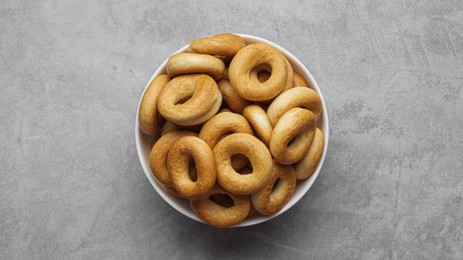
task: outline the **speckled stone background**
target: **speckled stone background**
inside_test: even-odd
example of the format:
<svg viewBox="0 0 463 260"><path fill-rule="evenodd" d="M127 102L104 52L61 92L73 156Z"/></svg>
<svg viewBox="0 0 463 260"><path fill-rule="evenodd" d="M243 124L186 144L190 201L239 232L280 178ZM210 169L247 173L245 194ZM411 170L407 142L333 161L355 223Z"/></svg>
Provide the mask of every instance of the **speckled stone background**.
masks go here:
<svg viewBox="0 0 463 260"><path fill-rule="evenodd" d="M463 259L463 1L413 0L259 1L33 1L1 0L0 12L0 259ZM190 220L173 209L159 197L145 177L137 157L134 134L136 107L145 86L155 69L171 53L195 38L220 32L236 32L256 35L278 43L297 56L311 71L318 82L326 100L331 122L330 143L325 164L315 184L305 197L290 211L265 224L239 229L216 229Z"/></svg>

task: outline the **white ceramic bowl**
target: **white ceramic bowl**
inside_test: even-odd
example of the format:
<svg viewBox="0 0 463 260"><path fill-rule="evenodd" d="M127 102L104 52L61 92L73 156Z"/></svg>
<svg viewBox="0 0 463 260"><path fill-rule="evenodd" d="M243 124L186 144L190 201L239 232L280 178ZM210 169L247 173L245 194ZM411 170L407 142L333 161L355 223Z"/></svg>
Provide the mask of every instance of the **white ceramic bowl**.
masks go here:
<svg viewBox="0 0 463 260"><path fill-rule="evenodd" d="M308 69L292 54L280 46L267 40L254 36L242 34L238 34L249 44L261 42L266 43L275 47L281 51L288 59L292 65L294 70L304 77L319 95L322 101L322 113L318 122L318 126L324 133L324 150L319 165L311 177L304 181L298 183L294 194L290 201L278 212L270 216L265 216L258 214L245 220L234 227L243 227L258 224L269 220L288 210L300 200L305 195L312 185L319 174L323 164L328 146L329 132L329 126L326 106L321 92L317 84ZM152 136L148 136L141 132L139 128L138 113L137 109L135 128L135 134L137 150L142 167L149 181L161 197L174 208L181 213L190 218L200 222L204 222L195 215L191 209L188 201L177 198L169 194L158 181L154 178L149 165L149 157L152 141ZM145 91L151 81L159 75L166 73L165 68L167 60L165 60L154 73L145 88ZM177 51L178 52L186 52L188 44Z"/></svg>

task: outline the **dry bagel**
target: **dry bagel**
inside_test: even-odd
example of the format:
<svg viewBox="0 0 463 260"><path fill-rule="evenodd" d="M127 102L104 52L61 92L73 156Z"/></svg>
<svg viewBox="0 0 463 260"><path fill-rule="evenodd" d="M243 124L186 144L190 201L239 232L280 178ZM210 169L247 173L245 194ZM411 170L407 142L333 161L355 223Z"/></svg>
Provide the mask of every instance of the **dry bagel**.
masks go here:
<svg viewBox="0 0 463 260"><path fill-rule="evenodd" d="M168 60L166 66L166 71L169 76L173 78L173 77L184 74L193 74L204 73L209 75L216 80L220 79L224 72L225 66L223 61L218 58L211 55L204 54L188 53L178 53L171 56Z"/></svg>
<svg viewBox="0 0 463 260"><path fill-rule="evenodd" d="M196 136L196 133L187 131L174 130L162 136L154 145L150 153L150 167L156 179L167 187L173 187L172 178L169 173L167 165L167 159L169 151L172 145L180 138L186 136Z"/></svg>
<svg viewBox="0 0 463 260"><path fill-rule="evenodd" d="M306 109L296 107L291 109L280 117L272 132L269 147L273 157L276 161L282 164L293 164L300 160L308 151L312 142L315 132L316 121L313 113Z"/></svg>
<svg viewBox="0 0 463 260"><path fill-rule="evenodd" d="M190 204L192 209L201 220L213 226L220 227L229 227L240 223L248 216L251 205L250 200L248 195L240 195L231 193L218 186L216 186L209 194L209 196L203 199L197 200L191 200ZM221 201L217 201L214 199L214 195L224 195L233 201L228 205L222 205Z"/></svg>
<svg viewBox="0 0 463 260"><path fill-rule="evenodd" d="M159 94L164 86L170 79L167 75L160 75L153 80L149 85L144 94L141 101L139 111L139 126L142 131L146 134L151 135L157 135L160 131L160 123L157 102Z"/></svg>
<svg viewBox="0 0 463 260"><path fill-rule="evenodd" d="M303 107L311 111L314 115L317 120L321 112L321 100L317 93L313 90L309 88L303 87L294 87L282 93L276 98L272 102L269 106L267 110L267 114L273 126L274 126L282 115L292 108L297 107Z"/></svg>
<svg viewBox="0 0 463 260"><path fill-rule="evenodd" d="M267 44L261 43L255 43L247 46L241 49L235 56L231 62L229 68L229 78L231 83L238 95L245 99L253 101L264 101L272 99L282 92L285 87L289 77L286 58L275 48ZM264 82L260 82L251 78L250 74L253 70L260 67L264 67L267 71L271 72L270 78Z"/></svg>
<svg viewBox="0 0 463 260"><path fill-rule="evenodd" d="M313 173L318 165L320 160L323 153L324 145L324 135L322 131L317 127L314 138L308 152L300 161L295 164L296 175L298 180L303 180L309 178Z"/></svg>
<svg viewBox="0 0 463 260"><path fill-rule="evenodd" d="M233 112L241 114L244 108L245 107L250 104L250 102L240 97L236 92L228 80L224 79L221 79L218 83L218 87L222 95L222 97L225 102L228 106Z"/></svg>
<svg viewBox="0 0 463 260"><path fill-rule="evenodd" d="M190 43L189 47L193 52L198 53L206 54L217 55L224 57L228 57L233 56L242 48L246 46L244 39L237 35L233 34L225 33L217 34L213 36L209 37L200 38L195 40Z"/></svg>
<svg viewBox="0 0 463 260"><path fill-rule="evenodd" d="M223 138L214 148L214 154L217 167L217 181L223 188L232 193L239 194L251 194L261 189L266 183L270 177L271 173L272 163L271 155L267 147L262 142L252 135L243 133L235 133ZM234 170L231 164L231 156L235 154L242 154L249 158L253 170L251 174L242 175Z"/></svg>
<svg viewBox="0 0 463 260"><path fill-rule="evenodd" d="M176 124L188 126L203 123L213 116L220 108L222 97L215 81L210 77L204 74L193 74L191 75L184 75L175 77L165 85L158 98L158 109L160 114L166 119Z"/></svg>
<svg viewBox="0 0 463 260"><path fill-rule="evenodd" d="M266 113L260 106L256 105L248 105L243 111L243 116L247 119L254 129L262 141L268 146L269 144L273 128L269 119Z"/></svg>
<svg viewBox="0 0 463 260"><path fill-rule="evenodd" d="M213 153L210 147L202 140L194 136L184 136L175 141L168 153L167 164L170 175L171 175L173 184L177 192L185 198L190 199L200 199L207 195L214 187L216 180L216 171L215 167L211 167L215 162ZM197 171L197 180L192 180L190 176L190 167L189 163L191 156L194 160Z"/></svg>
<svg viewBox="0 0 463 260"><path fill-rule="evenodd" d="M213 149L216 145L224 135L234 133L241 133L254 134L251 126L246 119L246 118L241 115L235 113L229 112L223 112L216 115L206 122L201 129L198 137L205 141Z"/></svg>
<svg viewBox="0 0 463 260"><path fill-rule="evenodd" d="M291 198L295 190L296 186L296 173L292 165L283 165L273 161L272 174L268 182L264 188L257 192L251 195L251 201L253 206L262 214L266 215L270 215L275 213L284 207Z"/></svg>

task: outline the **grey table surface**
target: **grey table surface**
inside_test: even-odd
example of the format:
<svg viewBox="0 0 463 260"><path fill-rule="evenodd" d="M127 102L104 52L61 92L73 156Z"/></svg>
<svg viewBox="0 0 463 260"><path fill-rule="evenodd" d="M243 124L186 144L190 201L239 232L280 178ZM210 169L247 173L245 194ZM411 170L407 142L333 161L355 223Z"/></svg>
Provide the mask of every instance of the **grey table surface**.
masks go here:
<svg viewBox="0 0 463 260"><path fill-rule="evenodd" d="M392 0L273 1L30 1L2 0L0 11L0 259L463 259L463 253L463 33L463 2L456 0L440 1ZM288 212L264 224L238 229L217 229L190 220L164 202L147 180L139 162L135 146L134 127L136 108L144 88L156 67L174 51L196 38L221 32L234 32L256 35L278 43L299 58L311 71L324 94L330 118L330 143L325 163L318 179L304 198Z"/></svg>

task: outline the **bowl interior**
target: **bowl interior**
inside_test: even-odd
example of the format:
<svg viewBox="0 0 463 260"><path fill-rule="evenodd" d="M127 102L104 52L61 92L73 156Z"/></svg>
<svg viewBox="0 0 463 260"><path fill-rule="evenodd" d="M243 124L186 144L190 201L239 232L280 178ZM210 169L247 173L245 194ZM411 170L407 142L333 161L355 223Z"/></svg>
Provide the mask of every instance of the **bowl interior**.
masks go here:
<svg viewBox="0 0 463 260"><path fill-rule="evenodd" d="M316 82L306 67L293 55L278 45L267 40L254 36L242 34L237 34L245 39L247 44L262 42L273 46L281 51L287 58L290 62L295 72L299 73L320 96L322 103L322 113L318 122L318 127L323 131L325 139L324 142L324 150L318 166L314 173L306 180L302 181L298 181L294 195L288 203L278 212L270 216L256 215L247 219L234 227L241 227L253 225L261 223L271 219L286 211L299 201L310 188L319 174L323 164L328 146L329 132L329 127L326 106L321 92ZM135 132L136 143L138 155L143 169L149 181L161 197L174 208L186 216L197 221L202 222L193 212L188 201L174 197L168 193L160 183L159 184L153 175L149 165L149 158L153 137L146 135L140 131L138 119L138 108L137 110ZM145 87L145 91L151 81L156 77L165 73L166 59L159 67L152 76ZM176 52L185 52L189 46L187 45Z"/></svg>

